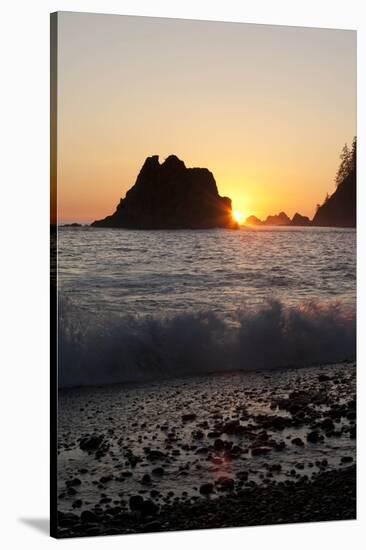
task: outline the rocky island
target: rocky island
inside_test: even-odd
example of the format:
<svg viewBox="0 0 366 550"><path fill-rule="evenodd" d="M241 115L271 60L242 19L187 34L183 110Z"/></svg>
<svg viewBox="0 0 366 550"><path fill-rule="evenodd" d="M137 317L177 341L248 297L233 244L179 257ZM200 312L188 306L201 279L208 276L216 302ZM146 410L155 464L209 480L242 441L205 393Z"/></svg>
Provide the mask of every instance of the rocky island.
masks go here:
<svg viewBox="0 0 366 550"><path fill-rule="evenodd" d="M306 216L302 215L297 212L296 212L291 221L290 225L295 226L307 226L311 225L311 220Z"/></svg>
<svg viewBox="0 0 366 550"><path fill-rule="evenodd" d="M196 229L227 228L234 229L239 226L233 217L231 199L219 195L216 183L213 175L207 168L187 168L182 160L171 154L161 165L157 154L146 159L134 185L120 201L114 213L101 220L95 221L91 226L100 227L142 229Z"/></svg>
<svg viewBox="0 0 366 550"><path fill-rule="evenodd" d="M291 220L284 211L278 214L274 215L270 215L263 221L253 215L248 217L245 221L245 225L254 226L259 226L257 225L266 226L306 226L312 224L309 218L298 213L296 213Z"/></svg>

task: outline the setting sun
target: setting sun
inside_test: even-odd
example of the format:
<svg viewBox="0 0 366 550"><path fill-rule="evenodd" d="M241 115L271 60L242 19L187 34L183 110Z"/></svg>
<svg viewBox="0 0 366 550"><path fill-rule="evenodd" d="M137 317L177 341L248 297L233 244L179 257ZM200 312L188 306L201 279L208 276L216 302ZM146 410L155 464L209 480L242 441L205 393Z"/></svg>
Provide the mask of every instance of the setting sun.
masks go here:
<svg viewBox="0 0 366 550"><path fill-rule="evenodd" d="M234 220L238 223L239 223L243 220L243 216L239 211L235 210L232 213Z"/></svg>

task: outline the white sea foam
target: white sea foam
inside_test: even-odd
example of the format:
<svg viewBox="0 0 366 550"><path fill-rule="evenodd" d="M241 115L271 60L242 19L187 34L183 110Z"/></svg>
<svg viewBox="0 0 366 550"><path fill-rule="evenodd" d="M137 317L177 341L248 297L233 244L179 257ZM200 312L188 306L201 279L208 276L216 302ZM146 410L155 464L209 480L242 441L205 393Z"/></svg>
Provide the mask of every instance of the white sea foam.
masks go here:
<svg viewBox="0 0 366 550"><path fill-rule="evenodd" d="M355 358L356 342L356 327L355 312L349 307L340 303L324 303L314 300L295 306L289 306L277 300L267 301L260 306L243 308L230 316L204 311L157 317L148 317L108 315L82 311L69 301L62 299L59 308L59 387L151 380L179 376L250 369L267 369L291 366L298 367Z"/></svg>

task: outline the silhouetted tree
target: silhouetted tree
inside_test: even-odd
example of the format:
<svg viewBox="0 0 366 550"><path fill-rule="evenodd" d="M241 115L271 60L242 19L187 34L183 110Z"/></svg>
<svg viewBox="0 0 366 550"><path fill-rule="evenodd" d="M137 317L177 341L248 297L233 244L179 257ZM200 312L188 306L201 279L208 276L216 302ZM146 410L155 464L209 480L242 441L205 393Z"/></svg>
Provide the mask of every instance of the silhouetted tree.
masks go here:
<svg viewBox="0 0 366 550"><path fill-rule="evenodd" d="M340 163L335 179L336 187L338 187L344 180L356 167L356 157L357 141L355 136L350 150L346 142L344 146L340 155Z"/></svg>
<svg viewBox="0 0 366 550"><path fill-rule="evenodd" d="M352 143L351 155L350 166L351 170L356 170L357 158L357 137L355 136Z"/></svg>

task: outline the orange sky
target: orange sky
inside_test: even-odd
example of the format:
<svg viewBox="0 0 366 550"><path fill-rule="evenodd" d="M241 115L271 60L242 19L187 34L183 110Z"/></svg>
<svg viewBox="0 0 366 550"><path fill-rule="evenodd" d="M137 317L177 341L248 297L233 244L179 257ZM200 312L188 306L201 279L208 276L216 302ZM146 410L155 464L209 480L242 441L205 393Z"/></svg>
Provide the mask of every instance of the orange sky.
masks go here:
<svg viewBox="0 0 366 550"><path fill-rule="evenodd" d="M157 153L162 161L168 154L176 154L189 166L208 167L214 174L220 194L232 197L234 209L246 216L252 214L262 217L284 210L291 216L297 211L312 217L317 203L322 202L327 192L333 192L340 151L345 141L351 142L356 130L356 32L350 31L288 27L61 12L59 16L58 113L58 216L60 222L89 222L112 213L120 199L133 184L146 157Z"/></svg>

